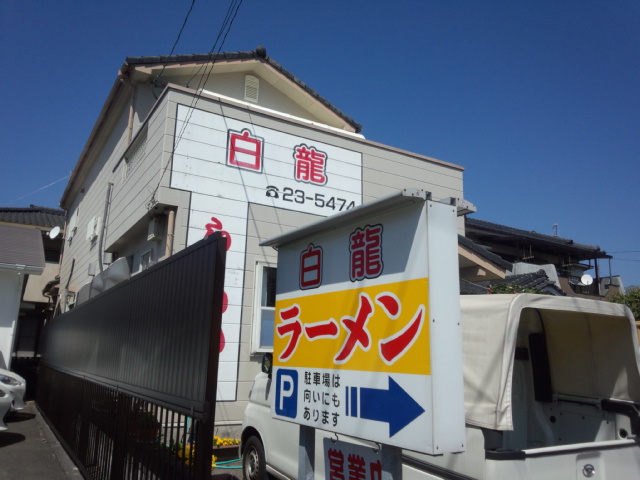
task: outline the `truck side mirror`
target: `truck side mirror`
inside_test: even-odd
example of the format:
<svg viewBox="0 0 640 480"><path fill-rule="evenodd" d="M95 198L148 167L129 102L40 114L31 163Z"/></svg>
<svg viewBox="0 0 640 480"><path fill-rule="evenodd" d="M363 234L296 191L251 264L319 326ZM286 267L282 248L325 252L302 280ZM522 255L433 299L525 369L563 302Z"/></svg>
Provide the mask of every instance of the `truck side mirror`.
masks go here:
<svg viewBox="0 0 640 480"><path fill-rule="evenodd" d="M272 353L265 353L263 357L262 356L262 361L261 368L262 372L268 374L270 378L271 377L272 369L272 361L273 357Z"/></svg>

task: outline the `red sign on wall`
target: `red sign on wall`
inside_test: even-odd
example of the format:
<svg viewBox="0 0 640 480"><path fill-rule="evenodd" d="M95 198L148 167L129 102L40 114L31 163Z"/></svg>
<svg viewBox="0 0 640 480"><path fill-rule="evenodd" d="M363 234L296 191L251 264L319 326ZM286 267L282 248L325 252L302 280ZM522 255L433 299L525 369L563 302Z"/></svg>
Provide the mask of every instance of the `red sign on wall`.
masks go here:
<svg viewBox="0 0 640 480"><path fill-rule="evenodd" d="M227 164L233 166L257 172L262 172L263 166L263 149L264 139L252 135L248 129L243 129L240 133L232 130L228 130L228 151Z"/></svg>

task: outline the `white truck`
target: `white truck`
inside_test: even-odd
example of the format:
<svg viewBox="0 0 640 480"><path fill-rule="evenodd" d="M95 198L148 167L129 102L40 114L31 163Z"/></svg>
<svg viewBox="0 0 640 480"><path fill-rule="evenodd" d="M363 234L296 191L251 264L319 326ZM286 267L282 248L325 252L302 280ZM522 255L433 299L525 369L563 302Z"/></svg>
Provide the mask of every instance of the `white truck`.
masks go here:
<svg viewBox="0 0 640 480"><path fill-rule="evenodd" d="M405 480L447 479L481 480L498 479L623 479L640 478L640 359L635 321L628 307L601 301L540 294L461 296L466 436L466 450L462 453L430 456L403 449L402 474ZM274 419L270 416L272 388L268 357L262 373L256 377L244 418L240 453L243 460L243 472L245 480L262 480L270 475L284 479L297 478L299 425ZM324 479L323 449L316 449L315 478ZM317 439L335 434L317 430Z"/></svg>

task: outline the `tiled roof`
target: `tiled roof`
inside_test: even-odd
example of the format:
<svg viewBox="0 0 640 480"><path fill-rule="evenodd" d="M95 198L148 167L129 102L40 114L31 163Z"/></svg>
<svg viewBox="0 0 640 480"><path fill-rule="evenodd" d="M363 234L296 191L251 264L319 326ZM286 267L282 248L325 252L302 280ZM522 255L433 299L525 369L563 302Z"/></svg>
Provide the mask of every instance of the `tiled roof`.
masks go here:
<svg viewBox="0 0 640 480"><path fill-rule="evenodd" d="M480 285L486 286L503 284L516 285L524 287L532 288L539 291L547 291L552 290L557 295L567 295L553 281L549 279L545 271L541 269L536 272L520 274L509 276L503 279L496 280L492 280L489 282L481 282Z"/></svg>
<svg viewBox="0 0 640 480"><path fill-rule="evenodd" d="M169 56L153 56L131 57L126 57L126 64L133 65L151 65L155 64L166 65L174 63L203 62L213 62L227 60L250 59L260 59L264 61L291 81L303 89L310 95L340 117L354 128L357 133L361 132L362 126L344 113L310 87L268 56L264 47L259 47L254 51L226 52L205 54L175 55Z"/></svg>
<svg viewBox="0 0 640 480"><path fill-rule="evenodd" d="M597 246L586 245L577 243L572 240L550 235L543 234L533 231L528 231L489 222L472 218L465 217L465 225L467 230L475 230L487 234L497 236L504 238L507 237L516 240L521 240L530 242L539 245L554 246L564 250L588 254L593 258L612 258ZM473 236L475 232L471 232L467 235Z"/></svg>
<svg viewBox="0 0 640 480"><path fill-rule="evenodd" d="M31 205L29 208L20 208L0 207L0 223L5 223L37 226L50 228L57 227L64 227L65 211L56 209Z"/></svg>
<svg viewBox="0 0 640 480"><path fill-rule="evenodd" d="M44 251L41 232L37 229L27 228L11 225L0 225L0 264L5 265L20 265L30 268L43 269L45 265Z"/></svg>
<svg viewBox="0 0 640 480"><path fill-rule="evenodd" d="M469 249L475 253L483 257L497 265L506 270L511 270L513 267L513 265L498 255L491 252L484 247L473 242L472 240L461 235L458 235L458 240L459 244Z"/></svg>
<svg viewBox="0 0 640 480"><path fill-rule="evenodd" d="M472 282L462 279L461 278L459 282L460 286L460 295L479 295L488 293L488 287L482 286Z"/></svg>

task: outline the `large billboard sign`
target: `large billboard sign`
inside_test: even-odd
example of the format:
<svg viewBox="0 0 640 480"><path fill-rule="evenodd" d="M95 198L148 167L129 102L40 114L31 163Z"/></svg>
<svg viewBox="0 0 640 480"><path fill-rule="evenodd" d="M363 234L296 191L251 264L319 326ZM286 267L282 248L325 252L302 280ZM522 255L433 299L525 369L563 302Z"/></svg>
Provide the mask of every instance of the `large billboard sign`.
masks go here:
<svg viewBox="0 0 640 480"><path fill-rule="evenodd" d="M217 398L224 401L235 401L237 381L249 203L325 216L352 209L361 204L362 192L362 154L332 145L178 104L176 114L176 136L171 172L171 187L192 192L188 224L187 245L192 244L214 232L220 232L227 240L227 267L225 282Z"/></svg>
<svg viewBox="0 0 640 480"><path fill-rule="evenodd" d="M423 190L413 189L374 202L263 243L278 247L278 267L274 343L274 401L271 412L276 418L399 447L435 454L464 450L464 423L457 250L456 205L431 201Z"/></svg>

